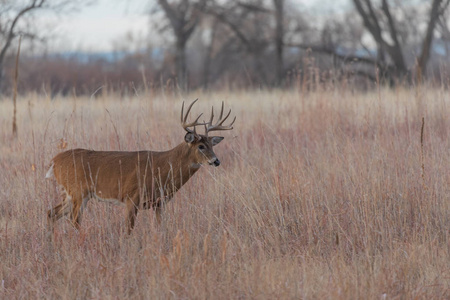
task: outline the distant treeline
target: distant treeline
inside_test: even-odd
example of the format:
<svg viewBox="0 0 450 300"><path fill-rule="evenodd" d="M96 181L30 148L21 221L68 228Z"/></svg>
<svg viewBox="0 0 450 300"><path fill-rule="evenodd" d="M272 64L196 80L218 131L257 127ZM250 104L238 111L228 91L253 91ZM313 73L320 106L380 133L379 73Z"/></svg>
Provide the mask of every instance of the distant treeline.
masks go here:
<svg viewBox="0 0 450 300"><path fill-rule="evenodd" d="M292 1L284 0L233 0L220 2L211 0L182 0L174 1L158 0L150 18L154 22L153 34L159 33L163 46L147 45L143 47L136 47L143 42L130 39L118 40L117 49L143 49L138 51L119 51L115 54L87 56L80 52L72 56L62 55L22 55L19 68L19 92L42 91L48 94L92 94L96 91L113 91L123 93L135 93L143 89L176 89L184 91L199 89L291 88L313 89L327 85L350 85L355 88L368 88L381 84L393 86L400 84L417 84L426 80L447 85L450 63L450 31L448 24L449 0L418 1L396 1L354 0L341 13L310 14ZM0 86L3 92L11 92L14 73L14 51L10 51L4 62L0 61Z"/></svg>

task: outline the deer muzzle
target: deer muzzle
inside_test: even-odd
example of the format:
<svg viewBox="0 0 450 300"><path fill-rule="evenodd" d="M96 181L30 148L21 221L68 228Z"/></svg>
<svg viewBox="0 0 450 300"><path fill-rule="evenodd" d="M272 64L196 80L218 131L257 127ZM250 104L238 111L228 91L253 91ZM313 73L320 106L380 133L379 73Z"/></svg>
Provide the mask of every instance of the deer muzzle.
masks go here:
<svg viewBox="0 0 450 300"><path fill-rule="evenodd" d="M214 158L210 160L209 163L210 165L214 165L216 167L220 165L220 160L216 158Z"/></svg>

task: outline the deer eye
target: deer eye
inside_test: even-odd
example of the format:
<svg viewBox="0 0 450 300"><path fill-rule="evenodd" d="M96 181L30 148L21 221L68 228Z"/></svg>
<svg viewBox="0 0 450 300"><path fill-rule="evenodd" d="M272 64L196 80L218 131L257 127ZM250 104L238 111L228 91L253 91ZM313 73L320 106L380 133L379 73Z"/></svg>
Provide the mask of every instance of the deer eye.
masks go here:
<svg viewBox="0 0 450 300"><path fill-rule="evenodd" d="M200 150L205 150L206 147L203 145L199 145L198 148Z"/></svg>

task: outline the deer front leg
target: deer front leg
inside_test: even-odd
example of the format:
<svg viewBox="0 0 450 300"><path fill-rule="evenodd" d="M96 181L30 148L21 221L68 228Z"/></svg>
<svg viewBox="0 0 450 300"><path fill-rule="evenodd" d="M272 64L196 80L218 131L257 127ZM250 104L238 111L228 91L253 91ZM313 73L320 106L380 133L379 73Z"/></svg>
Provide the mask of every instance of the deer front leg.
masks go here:
<svg viewBox="0 0 450 300"><path fill-rule="evenodd" d="M138 211L138 207L139 203L138 203L137 199L135 199L129 198L126 203L127 215L127 233L130 234L134 227L136 218Z"/></svg>
<svg viewBox="0 0 450 300"><path fill-rule="evenodd" d="M162 207L160 206L156 206L154 209L156 220L159 227L161 225L162 217L161 218L162 211Z"/></svg>
<svg viewBox="0 0 450 300"><path fill-rule="evenodd" d="M163 206L172 199L173 195L174 194L169 194L171 195L164 196L159 198L153 206L153 207L155 214L156 220L158 225L161 225L162 219Z"/></svg>
<svg viewBox="0 0 450 300"><path fill-rule="evenodd" d="M48 230L49 234L53 233L54 227L54 223L61 218L71 213L72 207L72 197L67 194L62 202L55 206L47 212Z"/></svg>
<svg viewBox="0 0 450 300"><path fill-rule="evenodd" d="M71 215L71 219L72 223L77 230L79 230L81 224L82 214L89 198L88 196L85 197L79 196L73 198L72 208Z"/></svg>

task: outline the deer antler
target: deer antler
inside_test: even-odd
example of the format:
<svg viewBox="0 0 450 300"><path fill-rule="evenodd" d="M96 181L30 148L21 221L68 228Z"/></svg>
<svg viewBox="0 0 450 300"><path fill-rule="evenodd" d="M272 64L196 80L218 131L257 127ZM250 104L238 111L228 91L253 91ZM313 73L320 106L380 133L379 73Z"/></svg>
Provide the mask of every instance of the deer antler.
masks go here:
<svg viewBox="0 0 450 300"><path fill-rule="evenodd" d="M231 114L231 108L227 114L222 120L224 107L224 102L222 102L222 105L220 115L218 121L214 125L212 124L214 117L214 109L212 106L211 117L209 122L205 124L205 134L208 135L208 132L214 131L225 130L231 130L233 129L232 125L233 125L236 119L236 117L235 116L233 120L228 126L224 126L223 124Z"/></svg>
<svg viewBox="0 0 450 300"><path fill-rule="evenodd" d="M191 110L192 106L198 101L198 98L190 104L185 115L184 114L184 101L183 101L181 113L181 124L184 129L189 133L193 133L193 134L197 135L195 128L195 126L201 125L205 125L207 123L199 123L198 121L202 115L202 114L199 115L196 120L190 123L187 123L187 119ZM187 127L193 127L193 130L192 130Z"/></svg>

